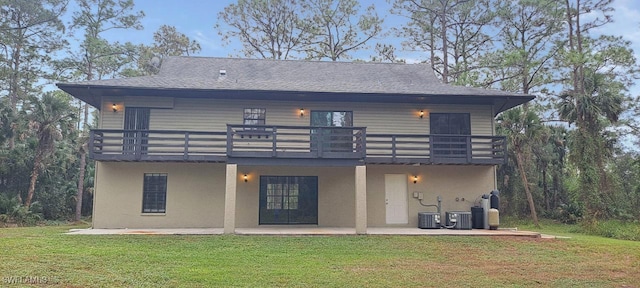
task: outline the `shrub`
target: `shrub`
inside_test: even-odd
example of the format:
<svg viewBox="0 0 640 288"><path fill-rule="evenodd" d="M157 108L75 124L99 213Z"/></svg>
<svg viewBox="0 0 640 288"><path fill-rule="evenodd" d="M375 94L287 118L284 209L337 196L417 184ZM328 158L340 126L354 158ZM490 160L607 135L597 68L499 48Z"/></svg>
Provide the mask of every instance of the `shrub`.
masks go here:
<svg viewBox="0 0 640 288"><path fill-rule="evenodd" d="M607 221L593 221L589 223L584 223L577 228L578 232L587 234L600 236L617 239L626 240L640 241L640 222L635 221L605 220Z"/></svg>
<svg viewBox="0 0 640 288"><path fill-rule="evenodd" d="M15 222L18 226L35 226L38 222L42 220L41 214L33 212L32 210L25 206L19 204L14 206L10 214L11 220Z"/></svg>

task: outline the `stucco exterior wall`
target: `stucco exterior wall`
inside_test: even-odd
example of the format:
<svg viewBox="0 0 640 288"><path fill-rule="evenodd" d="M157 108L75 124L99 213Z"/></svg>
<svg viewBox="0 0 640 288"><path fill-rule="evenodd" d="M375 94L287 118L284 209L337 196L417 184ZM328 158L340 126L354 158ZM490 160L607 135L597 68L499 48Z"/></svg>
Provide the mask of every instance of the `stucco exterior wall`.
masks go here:
<svg viewBox="0 0 640 288"><path fill-rule="evenodd" d="M259 194L260 176L318 176L318 227L354 227L355 223L355 167L300 167L278 166L239 166L238 172L237 201L236 228L253 228L259 226ZM244 182L243 177L246 173L248 177L248 182Z"/></svg>
<svg viewBox="0 0 640 288"><path fill-rule="evenodd" d="M436 208L423 207L417 199L413 197L413 192L423 193L423 204L437 204L437 195L442 196L442 210L443 218L446 211L469 211L482 194L486 194L495 189L494 166L459 166L447 165L413 166L367 165L367 205L368 227L398 226L417 227L418 223L417 213L422 212L436 212ZM385 193L384 174L407 174L407 192L409 220L408 225L386 225ZM418 175L418 181L414 185L413 180L414 175Z"/></svg>
<svg viewBox="0 0 640 288"><path fill-rule="evenodd" d="M223 226L225 187L225 164L183 163L162 163L96 162L96 183L94 199L93 228L218 228ZM143 179L144 173L167 173L166 213L142 213L143 185Z"/></svg>
<svg viewBox="0 0 640 288"><path fill-rule="evenodd" d="M201 227L222 228L224 221L225 183L225 164L147 163L116 163L98 162L93 224L94 228L194 228ZM399 226L417 227L417 213L436 210L421 206L418 200L413 197L413 192L424 193L424 204L437 204L436 196L442 196L442 212L451 211L469 211L481 194L487 193L495 188L494 166L450 166L444 165L416 166L367 165L366 193L367 225L371 227ZM355 167L299 167L277 166L246 166L238 165L235 224L237 228L254 228L259 226L259 194L260 176L318 176L318 227L355 227ZM405 174L407 178L408 225L387 225L385 219L385 174ZM144 173L168 173L166 213L158 214L142 213L142 190ZM413 183L413 175L418 175L418 183ZM244 182L244 174L248 175L248 181Z"/></svg>

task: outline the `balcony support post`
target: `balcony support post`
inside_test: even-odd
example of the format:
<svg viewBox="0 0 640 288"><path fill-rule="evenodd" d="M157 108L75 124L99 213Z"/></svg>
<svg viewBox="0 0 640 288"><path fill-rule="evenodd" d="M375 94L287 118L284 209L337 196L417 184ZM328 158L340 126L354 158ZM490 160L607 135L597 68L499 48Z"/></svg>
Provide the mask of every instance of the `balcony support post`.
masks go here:
<svg viewBox="0 0 640 288"><path fill-rule="evenodd" d="M356 234L367 234L367 206L366 183L366 165L355 166L355 226Z"/></svg>
<svg viewBox="0 0 640 288"><path fill-rule="evenodd" d="M236 201L237 177L237 164L227 164L226 167L225 202L224 209L224 234L234 234L235 232Z"/></svg>

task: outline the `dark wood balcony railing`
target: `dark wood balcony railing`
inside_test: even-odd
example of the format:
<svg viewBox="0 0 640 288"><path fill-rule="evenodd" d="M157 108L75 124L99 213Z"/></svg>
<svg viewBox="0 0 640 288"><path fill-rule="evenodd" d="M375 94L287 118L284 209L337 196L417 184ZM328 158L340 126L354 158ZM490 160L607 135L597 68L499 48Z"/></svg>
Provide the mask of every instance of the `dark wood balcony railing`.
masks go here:
<svg viewBox="0 0 640 288"><path fill-rule="evenodd" d="M102 129L91 131L89 145L89 156L95 160L112 161L191 161L222 162L226 161L226 144L227 133L221 132L177 131L155 130L111 130Z"/></svg>
<svg viewBox="0 0 640 288"><path fill-rule="evenodd" d="M503 164L506 160L506 138L499 136L433 135L367 134L364 127L319 127L244 125L228 125L225 132L146 130L92 130L90 136L90 158L100 161L176 161L199 162L226 162L232 159L295 159L331 159L361 161L373 164L473 164L488 165Z"/></svg>
<svg viewBox="0 0 640 288"><path fill-rule="evenodd" d="M336 159L364 159L366 154L366 129L359 127L303 127L297 126L227 125L227 153L228 157L259 158L269 158Z"/></svg>
<svg viewBox="0 0 640 288"><path fill-rule="evenodd" d="M387 134L368 134L367 139L367 153L366 162L384 164L503 164L506 160L506 139L502 136L444 135L409 135Z"/></svg>

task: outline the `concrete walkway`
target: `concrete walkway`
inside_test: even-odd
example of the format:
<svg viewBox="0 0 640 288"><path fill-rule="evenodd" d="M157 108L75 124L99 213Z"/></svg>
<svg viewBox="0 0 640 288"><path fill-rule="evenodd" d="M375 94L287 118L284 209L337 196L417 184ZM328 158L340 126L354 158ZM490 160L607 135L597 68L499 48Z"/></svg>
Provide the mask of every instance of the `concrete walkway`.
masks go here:
<svg viewBox="0 0 640 288"><path fill-rule="evenodd" d="M391 227L367 228L367 235L402 235L425 236L508 236L517 237L540 238L541 234L537 232L523 231L517 231L517 229L484 230L482 229L464 230L442 229L427 229L411 228ZM200 228L178 229L90 229L72 229L66 234L75 235L133 235L137 234L148 235L219 235L223 234L223 228ZM235 229L236 235L286 235L293 236L316 235L356 235L355 228L312 227L281 227L242 228Z"/></svg>

